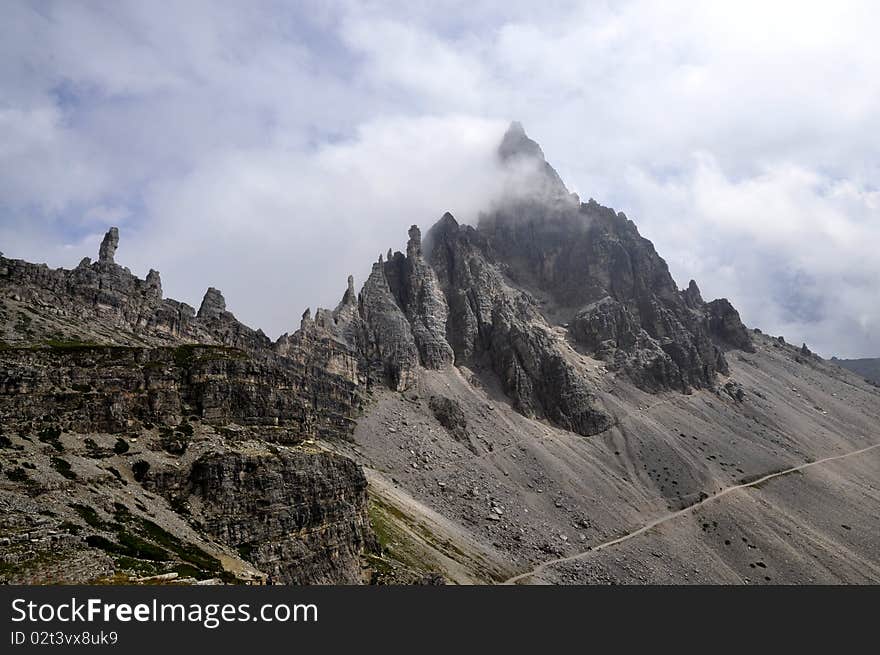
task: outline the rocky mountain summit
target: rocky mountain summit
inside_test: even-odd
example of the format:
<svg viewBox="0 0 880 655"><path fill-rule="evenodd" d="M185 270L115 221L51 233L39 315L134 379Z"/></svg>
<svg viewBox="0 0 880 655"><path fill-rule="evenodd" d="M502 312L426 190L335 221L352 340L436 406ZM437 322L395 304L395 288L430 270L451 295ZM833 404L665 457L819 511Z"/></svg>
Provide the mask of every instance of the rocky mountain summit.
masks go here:
<svg viewBox="0 0 880 655"><path fill-rule="evenodd" d="M625 215L573 195L520 124L513 123L498 147L498 162L509 189L470 227L447 213L424 234L412 225L404 251L379 255L359 292L351 276L336 308L304 311L298 328L274 341L237 320L218 289L208 288L198 309L164 296L157 270L141 279L115 261L121 233L110 227L94 261L85 258L71 271L0 257L0 578L14 583L161 580L314 583L497 581L511 577L522 564L572 548L566 532L574 525L581 541L607 534L621 517L689 506L719 485L765 471L783 456L817 450L821 433L870 433L867 409L841 409L840 425L828 423L824 391L792 409L775 377L804 375L836 386L836 374L814 355L748 330L726 298L705 302L695 281L680 291L662 258ZM653 405L674 408L653 420L642 415Z"/></svg>
<svg viewBox="0 0 880 655"><path fill-rule="evenodd" d="M569 193L538 147L516 124L505 136L501 153L508 166L532 160L534 171L519 183L553 191L538 200L531 196L503 200L480 220L478 231L485 237L486 250L502 263L506 277L534 294L545 317L566 327L572 340L616 370L625 371L640 387L650 390L678 389L682 391L715 386L717 375L729 372L724 352L730 349L753 351L751 339L733 306L725 299L705 303L694 280L685 291L679 291L664 261L626 216L592 201L581 203Z"/></svg>

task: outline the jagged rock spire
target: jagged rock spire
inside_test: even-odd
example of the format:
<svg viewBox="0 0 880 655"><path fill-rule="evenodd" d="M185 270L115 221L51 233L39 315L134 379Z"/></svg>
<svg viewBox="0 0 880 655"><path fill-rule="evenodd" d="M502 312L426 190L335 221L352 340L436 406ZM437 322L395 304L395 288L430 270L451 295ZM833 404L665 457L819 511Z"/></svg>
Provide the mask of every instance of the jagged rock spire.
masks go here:
<svg viewBox="0 0 880 655"><path fill-rule="evenodd" d="M357 295L355 290L354 281L354 275L349 275L347 279L347 288L342 298L341 305L346 305L353 304L357 302Z"/></svg>
<svg viewBox="0 0 880 655"><path fill-rule="evenodd" d="M686 305L692 309L698 309L704 305L704 301L701 295L701 293L695 281L691 279L688 288L682 292L682 295Z"/></svg>
<svg viewBox="0 0 880 655"><path fill-rule="evenodd" d="M206 292L197 315L199 319L205 319L217 317L226 311L226 305L225 300L221 292L217 289L210 286Z"/></svg>
<svg viewBox="0 0 880 655"><path fill-rule="evenodd" d="M150 269L145 280L147 288L153 291L161 300L162 294L162 287L160 273L154 269Z"/></svg>
<svg viewBox="0 0 880 655"><path fill-rule="evenodd" d="M415 256L421 256L421 233L419 227L416 225L412 225L409 229L408 234L409 238L407 246L407 256L411 258Z"/></svg>
<svg viewBox="0 0 880 655"><path fill-rule="evenodd" d="M115 253L118 247L119 239L119 232L117 227L111 227L105 235L99 249L99 263L115 263L114 260Z"/></svg>

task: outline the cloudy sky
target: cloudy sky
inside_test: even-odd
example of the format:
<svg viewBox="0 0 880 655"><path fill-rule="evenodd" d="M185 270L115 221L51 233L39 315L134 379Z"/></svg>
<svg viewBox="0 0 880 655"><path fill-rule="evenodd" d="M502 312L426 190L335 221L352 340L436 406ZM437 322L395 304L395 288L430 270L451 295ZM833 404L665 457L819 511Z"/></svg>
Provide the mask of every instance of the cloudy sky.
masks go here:
<svg viewBox="0 0 880 655"><path fill-rule="evenodd" d="M510 119L520 120L573 191L627 213L663 255L680 285L697 278L705 297L727 296L748 323L831 356L880 356L880 50L876 43L880 6L877 2L674 2L326 2L64 2L7 0L0 5L0 248L5 255L67 267L96 252L101 236L110 224L122 229L117 260L142 277L150 267L160 269L166 294L197 305L208 285L220 287L238 318L274 336L297 327L304 307L336 305L350 272L361 282L378 253L403 247L409 224L431 225L446 210L470 222L499 189L492 153Z"/></svg>

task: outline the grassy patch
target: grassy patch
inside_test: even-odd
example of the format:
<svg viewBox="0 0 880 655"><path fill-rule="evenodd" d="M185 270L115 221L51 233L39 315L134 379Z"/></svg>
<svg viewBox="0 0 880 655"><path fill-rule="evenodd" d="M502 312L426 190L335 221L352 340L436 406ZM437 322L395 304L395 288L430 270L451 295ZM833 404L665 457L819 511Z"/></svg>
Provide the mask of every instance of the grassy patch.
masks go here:
<svg viewBox="0 0 880 655"><path fill-rule="evenodd" d="M132 469L133 475L136 481L142 482L146 476L150 468L150 463L144 460L139 460L132 465Z"/></svg>
<svg viewBox="0 0 880 655"><path fill-rule="evenodd" d="M76 523L69 521L62 521L58 526L58 530L63 530L71 534L75 535L79 534L83 530L82 526Z"/></svg>
<svg viewBox="0 0 880 655"><path fill-rule="evenodd" d="M121 527L117 524L105 521L99 517L94 508L80 504L72 504L68 506L75 511L87 524L93 528L100 530L112 530Z"/></svg>
<svg viewBox="0 0 880 655"><path fill-rule="evenodd" d="M97 347L100 347L100 343L74 340L50 339L45 341L45 345L49 346L52 350L67 351L78 351L91 350Z"/></svg>
<svg viewBox="0 0 880 655"><path fill-rule="evenodd" d="M157 561L167 561L169 556L166 550L135 535L129 532L121 531L117 535L121 545L128 549L131 556L141 559L145 559Z"/></svg>
<svg viewBox="0 0 880 655"><path fill-rule="evenodd" d="M187 368L196 363L229 359L242 359L248 357L243 351L227 346L208 346L197 344L185 344L175 348L173 352L173 358L176 365L182 368Z"/></svg>
<svg viewBox="0 0 880 655"><path fill-rule="evenodd" d="M22 483L32 482L26 471L22 467L18 467L6 471L6 477L12 481Z"/></svg>
<svg viewBox="0 0 880 655"><path fill-rule="evenodd" d="M205 579L212 576L201 570L189 564L182 563L173 567L172 570L178 573L181 578L194 578L198 580Z"/></svg>
<svg viewBox="0 0 880 655"><path fill-rule="evenodd" d="M117 569L121 569L131 571L142 577L157 575L164 572L164 566L158 564L154 561L143 560L124 555L120 555L113 558Z"/></svg>
<svg viewBox="0 0 880 655"><path fill-rule="evenodd" d="M255 549L255 545L251 543L247 543L239 545L236 549L240 556L248 561L251 558Z"/></svg>
<svg viewBox="0 0 880 655"><path fill-rule="evenodd" d="M38 437L39 441L51 445L56 451L61 452L65 451L63 445L60 441L61 432L60 428L53 426L45 428L38 433Z"/></svg>
<svg viewBox="0 0 880 655"><path fill-rule="evenodd" d="M71 480L75 480L78 476L72 471L70 462L59 457L52 457L51 462L54 469L61 475L67 479Z"/></svg>
<svg viewBox="0 0 880 655"><path fill-rule="evenodd" d="M117 533L118 543L110 540L101 535L91 535L86 538L86 543L90 546L115 555L119 555L142 560L159 561L168 561L169 555L166 551L128 532L122 530Z"/></svg>
<svg viewBox="0 0 880 655"><path fill-rule="evenodd" d="M110 452L102 448L91 438L86 438L84 441L88 457L95 459L103 459L110 456Z"/></svg>
<svg viewBox="0 0 880 655"><path fill-rule="evenodd" d="M106 470L112 474L116 479L124 485L127 486L127 481L123 478L121 474L116 468L112 467L107 467Z"/></svg>
<svg viewBox="0 0 880 655"><path fill-rule="evenodd" d="M146 536L165 547L184 561L210 572L217 573L223 571L221 562L194 544L185 542L165 530L155 523L147 519L140 519L140 524Z"/></svg>

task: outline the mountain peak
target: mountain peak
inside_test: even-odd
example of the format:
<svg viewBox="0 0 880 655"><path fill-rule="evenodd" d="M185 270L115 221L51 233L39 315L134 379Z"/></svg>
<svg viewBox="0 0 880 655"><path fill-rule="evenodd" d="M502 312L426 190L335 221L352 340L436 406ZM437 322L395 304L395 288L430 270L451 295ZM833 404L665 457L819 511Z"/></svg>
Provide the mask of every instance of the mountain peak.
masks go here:
<svg viewBox="0 0 880 655"><path fill-rule="evenodd" d="M521 194L525 188L532 200L538 200L542 202L556 202L561 199L568 198L570 194L558 173L546 160L541 146L527 135L521 123L513 120L505 133L497 150L498 157L503 167L514 173L512 187L514 194Z"/></svg>
<svg viewBox="0 0 880 655"><path fill-rule="evenodd" d="M522 125L519 121L513 121L508 128L503 137L498 149L498 154L502 161L506 161L512 158L523 157L537 159L545 161L544 154L539 144L528 137Z"/></svg>
<svg viewBox="0 0 880 655"><path fill-rule="evenodd" d="M208 319L218 317L226 311L226 305L224 297L220 291L213 287L209 287L204 296L200 307L197 314L199 319Z"/></svg>

